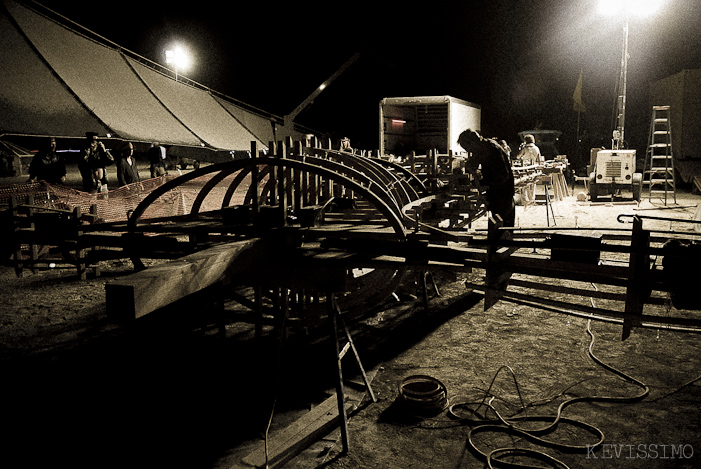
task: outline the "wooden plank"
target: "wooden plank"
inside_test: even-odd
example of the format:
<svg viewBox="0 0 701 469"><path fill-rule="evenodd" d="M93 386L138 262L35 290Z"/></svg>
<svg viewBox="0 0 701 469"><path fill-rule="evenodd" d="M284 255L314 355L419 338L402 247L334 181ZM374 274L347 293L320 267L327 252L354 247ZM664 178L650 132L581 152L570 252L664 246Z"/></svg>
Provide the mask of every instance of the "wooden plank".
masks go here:
<svg viewBox="0 0 701 469"><path fill-rule="evenodd" d="M572 295L587 298L597 298L618 301L625 301L625 293L616 293L603 291L563 286L550 284L539 281L537 282L514 278L511 278L510 285L512 286L559 293L568 295Z"/></svg>
<svg viewBox="0 0 701 469"><path fill-rule="evenodd" d="M247 240L224 244L200 251L173 261L167 262L110 282L105 285L107 315L122 320L136 319L219 282L227 276L241 272L248 268L258 259L265 255L269 247L269 243L261 239L256 238Z"/></svg>
<svg viewBox="0 0 701 469"><path fill-rule="evenodd" d="M336 395L330 397L295 422L269 438L268 443L268 467L272 469L283 465L315 441L327 434L339 423L339 418ZM261 441L261 446L243 458L242 463L257 468L266 467L265 444ZM350 412L355 408L356 404L346 402L346 412Z"/></svg>
<svg viewBox="0 0 701 469"><path fill-rule="evenodd" d="M643 224L641 217L635 217L633 220L633 237L631 243L632 252L630 256L629 265L630 272L629 276L629 280L626 291L625 310L626 314L638 315L642 315L645 302L650 295L649 286L648 272L650 261L648 253L650 233L642 228ZM622 335L622 340L625 340L630 334L632 327L638 324L631 316L627 316L624 320Z"/></svg>
<svg viewBox="0 0 701 469"><path fill-rule="evenodd" d="M289 425L270 436L268 440L268 463L270 469L282 466L338 426L340 422L337 398L334 394ZM353 390L350 386L345 388L347 399L345 403L346 413L350 415L358 406L367 393L367 389L360 383L364 391ZM266 460L264 442L260 442L260 447L251 452L242 459L243 464L257 468L265 467ZM373 380L378 370L374 369L367 374L369 382Z"/></svg>

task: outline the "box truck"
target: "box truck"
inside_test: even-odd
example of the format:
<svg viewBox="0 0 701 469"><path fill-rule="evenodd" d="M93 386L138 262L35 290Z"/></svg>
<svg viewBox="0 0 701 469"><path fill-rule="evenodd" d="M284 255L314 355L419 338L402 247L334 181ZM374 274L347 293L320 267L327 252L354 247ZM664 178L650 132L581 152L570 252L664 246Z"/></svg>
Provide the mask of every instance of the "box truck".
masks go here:
<svg viewBox="0 0 701 469"><path fill-rule="evenodd" d="M426 96L422 97L405 97L383 98L380 103L380 155L405 156L414 150L419 155L435 149L443 155L451 151L455 154L464 153L464 149L458 145L457 140L461 132L469 128L477 131L481 130L481 107L475 104L449 96Z"/></svg>

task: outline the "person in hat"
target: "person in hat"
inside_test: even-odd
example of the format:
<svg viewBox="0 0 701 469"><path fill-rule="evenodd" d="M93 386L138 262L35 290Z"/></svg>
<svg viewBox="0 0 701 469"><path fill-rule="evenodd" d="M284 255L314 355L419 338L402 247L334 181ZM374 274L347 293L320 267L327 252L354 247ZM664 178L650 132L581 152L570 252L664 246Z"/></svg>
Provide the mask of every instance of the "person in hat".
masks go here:
<svg viewBox="0 0 701 469"><path fill-rule="evenodd" d="M82 156L79 162L79 168L81 173L84 191L92 193L104 192L108 192L106 166L111 165L115 160L95 132L86 132L86 146L82 153Z"/></svg>

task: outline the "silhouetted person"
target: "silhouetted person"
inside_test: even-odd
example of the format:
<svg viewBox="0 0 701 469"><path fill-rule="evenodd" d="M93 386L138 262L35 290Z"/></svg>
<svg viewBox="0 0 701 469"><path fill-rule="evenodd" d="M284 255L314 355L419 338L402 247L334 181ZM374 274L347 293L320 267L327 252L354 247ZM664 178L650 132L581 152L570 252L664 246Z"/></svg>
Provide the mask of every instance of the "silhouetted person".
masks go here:
<svg viewBox="0 0 701 469"><path fill-rule="evenodd" d="M472 170L481 169L481 184L487 185L486 197L489 210L494 214L498 214L504 222L504 226L514 226L515 219L514 188L514 180L509 158L502 146L494 140L484 138L476 131L469 129L460 134L458 142L470 155L467 160L466 167Z"/></svg>
<svg viewBox="0 0 701 469"><path fill-rule="evenodd" d="M506 141L507 140L500 139L502 140L499 140L493 139L499 143L499 144L503 149L507 155L507 156L510 160L512 150Z"/></svg>
<svg viewBox="0 0 701 469"><path fill-rule="evenodd" d="M120 187L140 181L138 170L135 159L133 155L133 144L127 141L117 161L117 174L118 184Z"/></svg>
<svg viewBox="0 0 701 469"><path fill-rule="evenodd" d="M32 182L38 180L42 180L49 183L56 184L65 184L66 170L65 162L61 156L56 152L56 140L52 136L47 143L47 146L41 150L33 157L29 167L29 178L27 182Z"/></svg>
<svg viewBox="0 0 701 469"><path fill-rule="evenodd" d="M83 190L91 193L104 192L108 192L106 167L114 162L114 159L96 133L90 132L86 133L87 146L83 151L79 166L83 182Z"/></svg>
<svg viewBox="0 0 701 469"><path fill-rule="evenodd" d="M346 137L340 140L340 151L346 152L353 153L353 148L351 147L351 143L349 138Z"/></svg>
<svg viewBox="0 0 701 469"><path fill-rule="evenodd" d="M149 150L147 154L149 160L150 166L150 172L151 178L167 175L166 164L166 149L157 142L154 142L152 147Z"/></svg>

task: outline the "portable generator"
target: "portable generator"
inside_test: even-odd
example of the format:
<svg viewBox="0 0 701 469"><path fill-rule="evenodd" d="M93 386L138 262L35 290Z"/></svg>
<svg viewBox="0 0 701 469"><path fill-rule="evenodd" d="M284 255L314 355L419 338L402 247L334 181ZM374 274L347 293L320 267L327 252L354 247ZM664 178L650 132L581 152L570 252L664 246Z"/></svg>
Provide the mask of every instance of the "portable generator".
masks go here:
<svg viewBox="0 0 701 469"><path fill-rule="evenodd" d="M642 189L642 173L636 172L636 150L599 150L593 162L593 169L588 179L590 199L594 201L601 196L620 196L622 191L631 191L633 200L640 201Z"/></svg>

